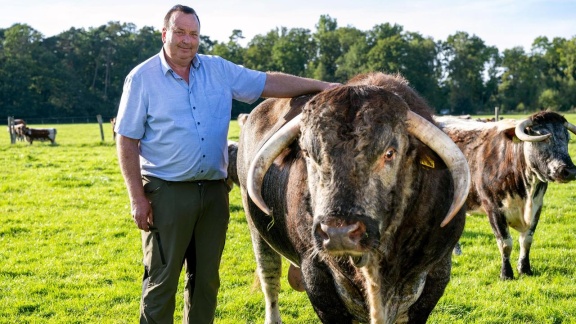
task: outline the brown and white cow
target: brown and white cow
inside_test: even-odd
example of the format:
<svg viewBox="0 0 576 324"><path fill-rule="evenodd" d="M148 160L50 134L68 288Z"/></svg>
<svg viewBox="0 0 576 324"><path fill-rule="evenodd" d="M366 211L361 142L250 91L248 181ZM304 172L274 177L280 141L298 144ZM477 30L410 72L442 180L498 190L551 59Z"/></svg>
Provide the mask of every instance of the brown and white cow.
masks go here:
<svg viewBox="0 0 576 324"><path fill-rule="evenodd" d="M16 140L23 141L25 140L24 132L23 130L26 126L26 122L22 119L13 119L12 123L8 125L8 132L12 135L10 136L14 135Z"/></svg>
<svg viewBox="0 0 576 324"><path fill-rule="evenodd" d="M55 144L55 138L58 131L54 128L50 128L40 129L24 127L23 130L24 135L27 141L32 145L34 140L45 141L49 141L53 144Z"/></svg>
<svg viewBox="0 0 576 324"><path fill-rule="evenodd" d="M237 153L237 170L245 210L251 233L260 280L266 303L266 323L281 323L278 298L280 286L281 258L289 259L293 272L302 276L289 277L290 283L305 290L318 317L325 323L351 323L356 322L389 323L406 321L424 323L436 305L450 279L451 253L463 230L465 214L461 208L467 195L470 177L465 157L449 138L433 124L430 109L401 77L376 73L357 77L346 85L317 94L288 99L268 99L255 108L242 128Z"/></svg>
<svg viewBox="0 0 576 324"><path fill-rule="evenodd" d="M513 228L519 232L520 253L517 267L519 274L532 275L529 255L534 235L541 213L544 196L549 182L564 182L576 180L576 168L568 154L569 131L574 132L576 127L567 122L563 116L553 112L539 112L521 121L508 119L495 122L482 122L449 117L435 117L438 124L454 141L461 149L468 160L472 176L472 186L467 201L468 210L480 210L487 214L501 254L501 279L513 279L514 276L510 261L513 241L508 228Z"/></svg>
<svg viewBox="0 0 576 324"><path fill-rule="evenodd" d="M17 140L22 141L24 141L26 138L24 132L25 128L26 130L26 125L25 123L21 123L19 124L14 124L13 129L15 135Z"/></svg>

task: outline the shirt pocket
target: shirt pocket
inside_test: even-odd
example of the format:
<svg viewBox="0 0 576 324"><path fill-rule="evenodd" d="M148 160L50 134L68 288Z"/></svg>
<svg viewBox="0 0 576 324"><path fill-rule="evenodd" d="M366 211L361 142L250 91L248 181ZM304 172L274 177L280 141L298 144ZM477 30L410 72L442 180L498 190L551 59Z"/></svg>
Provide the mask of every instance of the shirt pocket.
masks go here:
<svg viewBox="0 0 576 324"><path fill-rule="evenodd" d="M205 98L210 114L213 118L220 119L225 119L229 120L231 118L232 100L231 94L223 91L210 91L205 93Z"/></svg>

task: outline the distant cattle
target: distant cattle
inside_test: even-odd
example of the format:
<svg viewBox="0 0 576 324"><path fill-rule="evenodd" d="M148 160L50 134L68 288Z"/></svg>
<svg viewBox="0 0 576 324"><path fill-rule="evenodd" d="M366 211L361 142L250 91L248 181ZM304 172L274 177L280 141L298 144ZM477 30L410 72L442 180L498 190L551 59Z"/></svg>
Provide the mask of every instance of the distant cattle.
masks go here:
<svg viewBox="0 0 576 324"><path fill-rule="evenodd" d="M12 123L8 126L8 131L10 134L14 134L16 140L24 141L25 137L22 129L26 127L26 122L22 119L13 119Z"/></svg>
<svg viewBox="0 0 576 324"><path fill-rule="evenodd" d="M22 119L14 119L14 126L21 125L22 125L26 126L26 122Z"/></svg>
<svg viewBox="0 0 576 324"><path fill-rule="evenodd" d="M467 210L482 210L487 214L501 254L501 279L514 279L513 271L510 263L510 259L513 243L508 227L513 228L519 232L520 254L517 267L519 274L532 275L529 255L531 246L542 208L544 196L549 182L568 182L576 179L576 168L568 154L569 130L574 133L576 126L568 123L564 117L554 112L539 112L522 121L504 120L493 122L466 120L450 117L435 117L438 124L460 148L468 160L472 177L472 186L467 199Z"/></svg>
<svg viewBox="0 0 576 324"><path fill-rule="evenodd" d="M24 127L23 130L24 135L27 141L32 145L34 140L44 141L48 140L52 143L50 144L55 144L55 139L57 132L58 131L54 128L43 129L39 129Z"/></svg>
<svg viewBox="0 0 576 324"><path fill-rule="evenodd" d="M17 140L23 141L25 140L24 129L26 128L26 124L16 124L13 126L13 130Z"/></svg>

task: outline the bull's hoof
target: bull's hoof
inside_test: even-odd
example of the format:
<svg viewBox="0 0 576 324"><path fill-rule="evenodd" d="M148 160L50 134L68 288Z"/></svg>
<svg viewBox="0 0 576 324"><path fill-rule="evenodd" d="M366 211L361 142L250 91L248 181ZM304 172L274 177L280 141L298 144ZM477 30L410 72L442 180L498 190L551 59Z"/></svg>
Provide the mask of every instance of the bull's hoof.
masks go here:
<svg viewBox="0 0 576 324"><path fill-rule="evenodd" d="M303 280L301 269L291 264L290 264L288 272L288 281L291 287L295 290L301 292L305 291L305 286Z"/></svg>
<svg viewBox="0 0 576 324"><path fill-rule="evenodd" d="M513 280L514 278L514 274L511 266L510 263L505 261L502 265L500 277L501 280Z"/></svg>
<svg viewBox="0 0 576 324"><path fill-rule="evenodd" d="M533 274L530 264L527 258L519 261L518 270L519 274L523 275L532 276Z"/></svg>

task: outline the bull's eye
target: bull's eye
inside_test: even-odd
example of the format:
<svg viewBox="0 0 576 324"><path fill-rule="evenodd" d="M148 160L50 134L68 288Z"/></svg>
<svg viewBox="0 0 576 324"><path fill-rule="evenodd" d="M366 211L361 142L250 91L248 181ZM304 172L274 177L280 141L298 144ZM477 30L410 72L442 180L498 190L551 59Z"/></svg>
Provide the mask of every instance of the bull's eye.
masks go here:
<svg viewBox="0 0 576 324"><path fill-rule="evenodd" d="M394 158L396 154L396 150L392 148L390 148L385 152L384 157L385 161L392 161Z"/></svg>

